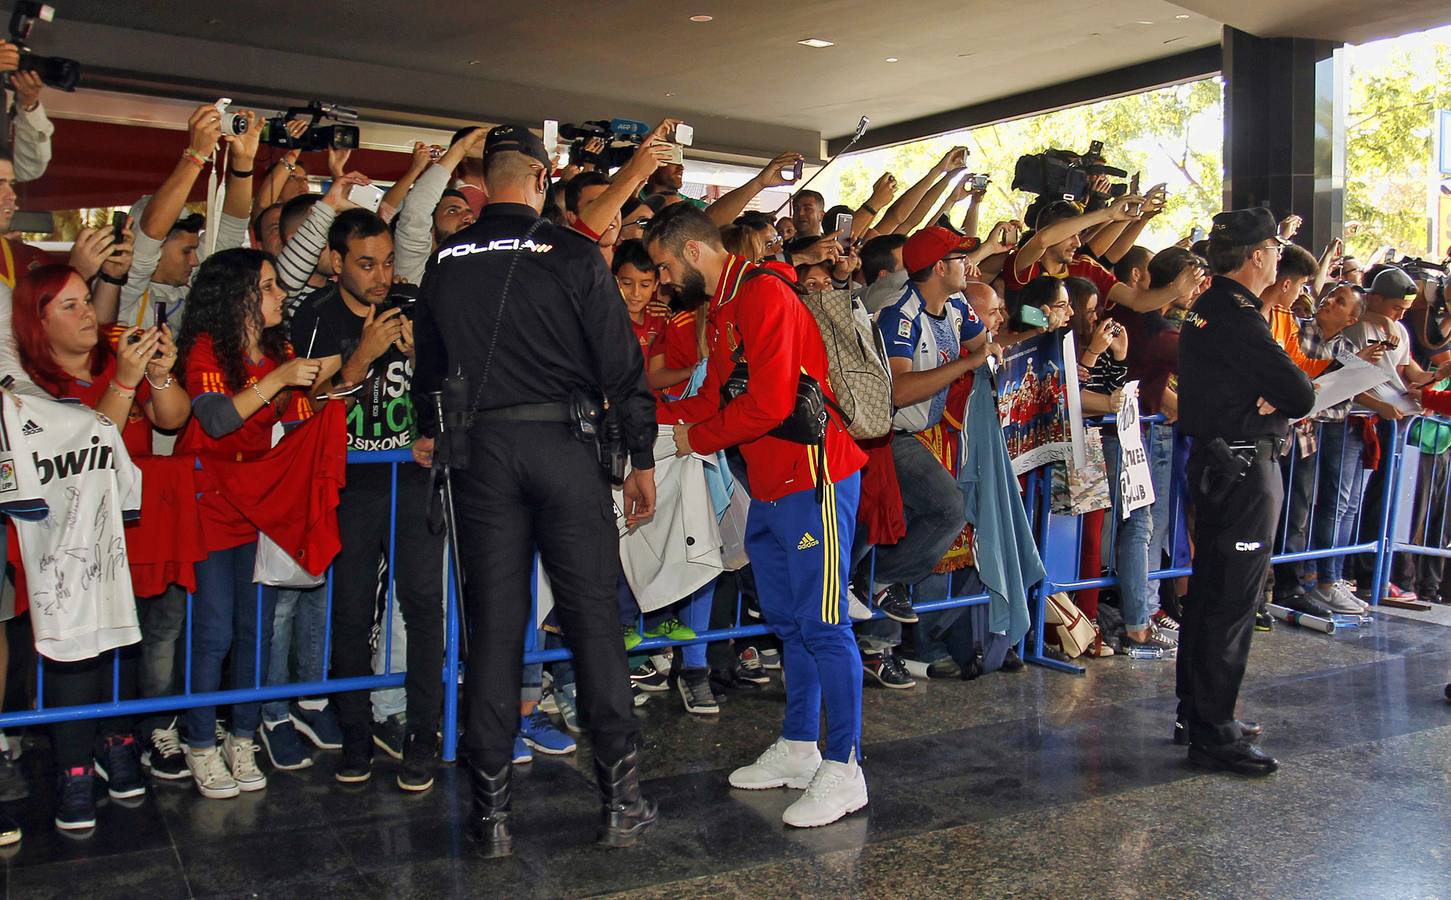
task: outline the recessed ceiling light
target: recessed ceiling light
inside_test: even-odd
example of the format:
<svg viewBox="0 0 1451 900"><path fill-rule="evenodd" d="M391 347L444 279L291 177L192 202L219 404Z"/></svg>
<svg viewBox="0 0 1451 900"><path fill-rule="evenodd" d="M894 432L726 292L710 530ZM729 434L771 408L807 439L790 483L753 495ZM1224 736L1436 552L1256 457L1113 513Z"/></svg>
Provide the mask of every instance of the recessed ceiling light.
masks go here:
<svg viewBox="0 0 1451 900"><path fill-rule="evenodd" d="M1148 26L1155 24L1151 21L1139 20L1136 24Z"/></svg>
<svg viewBox="0 0 1451 900"><path fill-rule="evenodd" d="M668 97L672 97L675 96L674 92L666 92L664 96Z"/></svg>
<svg viewBox="0 0 1451 900"><path fill-rule="evenodd" d="M481 59L472 59L467 62L471 66L476 66L481 64Z"/></svg>
<svg viewBox="0 0 1451 900"><path fill-rule="evenodd" d="M713 16L709 15L695 15L690 17L690 22L703 23L709 22L713 20Z"/></svg>
<svg viewBox="0 0 1451 900"><path fill-rule="evenodd" d="M801 45L813 48L822 48L834 46L834 42L824 40L816 38L809 38L795 42Z"/></svg>
<svg viewBox="0 0 1451 900"><path fill-rule="evenodd" d="M1187 14L1180 14L1175 16L1176 19L1182 20L1186 20L1192 18Z"/></svg>
<svg viewBox="0 0 1451 900"><path fill-rule="evenodd" d="M895 63L900 60L896 57L887 57L884 61L888 63Z"/></svg>

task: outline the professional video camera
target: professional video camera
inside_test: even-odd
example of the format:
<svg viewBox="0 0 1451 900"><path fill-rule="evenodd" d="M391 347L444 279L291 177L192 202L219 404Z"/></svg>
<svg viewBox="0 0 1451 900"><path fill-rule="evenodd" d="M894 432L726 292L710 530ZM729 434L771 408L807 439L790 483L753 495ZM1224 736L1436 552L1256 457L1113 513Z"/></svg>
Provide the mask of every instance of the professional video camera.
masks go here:
<svg viewBox="0 0 1451 900"><path fill-rule="evenodd" d="M618 118L610 120L592 120L577 124L560 124L559 136L572 141L569 153L570 161L575 164L592 165L606 171L624 165L643 141L650 133L650 126L642 122ZM585 147L592 139L599 139L605 142L605 149L598 153L588 152Z"/></svg>
<svg viewBox="0 0 1451 900"><path fill-rule="evenodd" d="M331 149L355 149L359 146L360 130L355 124L338 124L355 122L359 115L356 109L338 104L314 101L307 106L289 108L285 114L266 119L262 124L261 142L266 145L309 152ZM308 130L296 138L292 137L285 128L288 120L308 118ZM334 124L319 124L325 118L335 120Z"/></svg>
<svg viewBox="0 0 1451 900"><path fill-rule="evenodd" d="M1120 178L1128 177L1126 171L1106 164L1105 158L1102 154L1103 142L1094 140L1085 154L1052 148L1042 153L1022 156L1017 160L1012 187L1045 197L1060 198L1081 203L1089 199L1088 179L1096 174ZM1126 194L1128 187L1127 182L1111 185L1110 197L1119 197Z"/></svg>
<svg viewBox="0 0 1451 900"><path fill-rule="evenodd" d="M74 59L41 56L32 52L26 43L34 26L37 21L52 22L56 11L51 6L30 0L21 0L15 5L10 22L10 42L16 45L20 52L19 70L36 72L44 84L66 92L74 91L81 76L81 64Z"/></svg>
<svg viewBox="0 0 1451 900"><path fill-rule="evenodd" d="M1393 264L1404 271L1415 281L1444 284L1448 274L1448 266L1419 258L1415 258L1403 255L1401 259Z"/></svg>

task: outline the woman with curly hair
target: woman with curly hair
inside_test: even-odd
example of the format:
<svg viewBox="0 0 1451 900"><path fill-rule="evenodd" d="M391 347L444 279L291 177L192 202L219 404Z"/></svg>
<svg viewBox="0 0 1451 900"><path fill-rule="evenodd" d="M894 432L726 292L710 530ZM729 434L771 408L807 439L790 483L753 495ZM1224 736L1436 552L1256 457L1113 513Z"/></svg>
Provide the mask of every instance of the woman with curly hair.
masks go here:
<svg viewBox="0 0 1451 900"><path fill-rule="evenodd" d="M196 566L197 587L192 608L192 691L207 692L220 689L223 664L231 651L232 688L248 688L266 681L266 671L257 671L269 658L276 589L253 585L257 532L222 496L228 488L208 473L207 459L249 460L263 456L272 448L272 427L286 416L292 389L312 386L320 371L317 361L294 358L282 326L285 291L278 281L272 256L259 250L231 249L212 254L197 271L186 303L187 312L178 342L179 368L194 414L174 452L198 456L197 486L207 558ZM256 735L261 716L260 702L233 705L231 730L218 750L214 729L215 707L196 707L185 714L186 762L203 797L218 799L266 788L266 780L256 763Z"/></svg>

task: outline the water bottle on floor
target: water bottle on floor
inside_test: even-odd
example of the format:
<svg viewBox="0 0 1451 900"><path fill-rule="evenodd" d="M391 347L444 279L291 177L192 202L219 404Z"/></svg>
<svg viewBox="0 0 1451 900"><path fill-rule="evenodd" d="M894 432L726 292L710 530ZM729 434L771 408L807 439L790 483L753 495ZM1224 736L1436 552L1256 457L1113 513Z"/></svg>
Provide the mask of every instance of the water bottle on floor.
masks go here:
<svg viewBox="0 0 1451 900"><path fill-rule="evenodd" d="M1374 621L1373 617L1368 615L1354 614L1334 614L1331 618L1337 628L1350 628L1369 627Z"/></svg>
<svg viewBox="0 0 1451 900"><path fill-rule="evenodd" d="M1175 652L1173 648L1134 645L1127 648L1127 656L1132 659L1151 660L1173 659Z"/></svg>

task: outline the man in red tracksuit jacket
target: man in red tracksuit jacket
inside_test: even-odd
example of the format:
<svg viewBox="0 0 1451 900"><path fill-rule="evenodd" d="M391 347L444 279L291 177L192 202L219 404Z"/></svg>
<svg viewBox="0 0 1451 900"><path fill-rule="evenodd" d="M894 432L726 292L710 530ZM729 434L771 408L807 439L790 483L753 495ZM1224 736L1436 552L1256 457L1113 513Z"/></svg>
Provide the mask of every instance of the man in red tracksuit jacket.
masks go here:
<svg viewBox="0 0 1451 900"><path fill-rule="evenodd" d="M826 351L813 317L788 283L724 251L717 228L704 213L688 204L674 204L652 220L644 239L664 283L674 284L687 305L709 295L708 334L710 349L704 385L694 397L661 406L660 422L675 422L676 452L710 454L737 446L744 458L751 498L746 540L765 620L783 643L787 706L782 736L752 764L733 771L729 783L740 789L807 788L806 794L784 812L783 822L798 827L823 826L867 805L866 785L859 765L862 669L846 610L846 591L864 455L833 414L825 438L825 471L818 471L818 448L768 436L791 413L801 372L815 378L834 401L828 382ZM749 378L745 393L722 408L721 388L740 358L748 364ZM823 698L829 727L824 759L816 747Z"/></svg>

